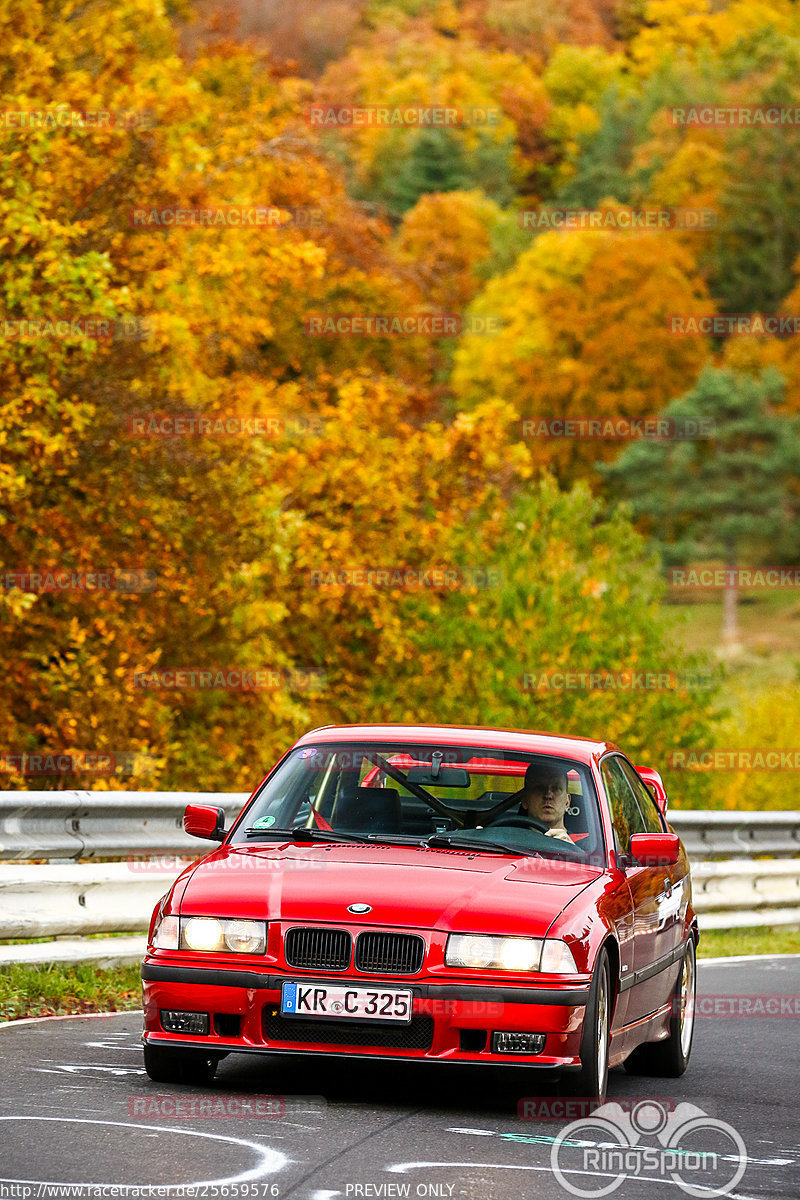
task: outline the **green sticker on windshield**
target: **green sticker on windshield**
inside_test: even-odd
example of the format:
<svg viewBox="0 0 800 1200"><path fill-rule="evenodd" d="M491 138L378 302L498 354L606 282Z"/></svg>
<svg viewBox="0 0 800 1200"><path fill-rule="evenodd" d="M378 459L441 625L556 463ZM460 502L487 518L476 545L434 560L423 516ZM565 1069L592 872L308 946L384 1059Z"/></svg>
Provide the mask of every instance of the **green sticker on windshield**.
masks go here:
<svg viewBox="0 0 800 1200"><path fill-rule="evenodd" d="M257 819L251 827L255 829L264 828L268 828L275 824L276 816L268 815Z"/></svg>

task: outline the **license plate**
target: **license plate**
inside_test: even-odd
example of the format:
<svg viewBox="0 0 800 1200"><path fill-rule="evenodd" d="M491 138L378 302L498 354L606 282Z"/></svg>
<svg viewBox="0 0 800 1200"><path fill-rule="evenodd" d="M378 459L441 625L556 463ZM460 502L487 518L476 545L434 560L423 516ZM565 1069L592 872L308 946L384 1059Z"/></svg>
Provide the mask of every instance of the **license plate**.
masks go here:
<svg viewBox="0 0 800 1200"><path fill-rule="evenodd" d="M281 1015L293 1017L319 1017L368 1020L409 1024L411 1020L413 992L409 989L351 987L341 985L326 985L293 981L282 984Z"/></svg>

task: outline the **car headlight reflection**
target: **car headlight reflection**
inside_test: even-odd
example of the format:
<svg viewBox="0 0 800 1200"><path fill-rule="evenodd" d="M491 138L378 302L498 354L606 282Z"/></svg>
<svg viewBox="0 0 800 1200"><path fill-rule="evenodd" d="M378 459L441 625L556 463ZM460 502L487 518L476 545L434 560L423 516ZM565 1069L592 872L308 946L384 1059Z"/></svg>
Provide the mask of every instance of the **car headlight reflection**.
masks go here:
<svg viewBox="0 0 800 1200"><path fill-rule="evenodd" d="M447 966L529 972L536 971L559 974L578 972L569 947L561 940L460 934L451 934L448 938L444 961Z"/></svg>
<svg viewBox="0 0 800 1200"><path fill-rule="evenodd" d="M253 954L264 954L266 947L266 926L264 922L235 919L219 919L211 917L181 918L181 935L180 948L189 950L209 952L231 952Z"/></svg>

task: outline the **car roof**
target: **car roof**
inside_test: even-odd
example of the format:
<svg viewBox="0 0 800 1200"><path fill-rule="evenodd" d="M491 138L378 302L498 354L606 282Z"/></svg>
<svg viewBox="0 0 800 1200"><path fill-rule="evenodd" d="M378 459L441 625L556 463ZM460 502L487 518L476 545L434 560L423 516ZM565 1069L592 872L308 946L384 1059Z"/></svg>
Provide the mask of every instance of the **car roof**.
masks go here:
<svg viewBox="0 0 800 1200"><path fill-rule="evenodd" d="M609 741L524 730L510 730L477 726L428 725L408 725L398 724L325 726L308 732L297 741L296 746L325 742L413 742L436 745L466 746L559 756L587 763L595 761L609 750L618 750L617 746Z"/></svg>

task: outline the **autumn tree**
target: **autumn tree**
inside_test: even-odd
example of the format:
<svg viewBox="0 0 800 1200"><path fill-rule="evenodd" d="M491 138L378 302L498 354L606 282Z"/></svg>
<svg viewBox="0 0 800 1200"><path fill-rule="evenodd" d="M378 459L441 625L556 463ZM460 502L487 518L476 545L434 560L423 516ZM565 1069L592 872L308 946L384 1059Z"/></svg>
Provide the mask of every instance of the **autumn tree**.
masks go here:
<svg viewBox="0 0 800 1200"><path fill-rule="evenodd" d="M612 442L584 442L539 434L537 421L557 418L654 417L670 397L687 386L709 353L703 337L675 337L668 322L671 314L708 312L712 309L689 248L669 231L617 232L612 231L543 232L507 273L492 279L471 305L471 314L497 314L503 323L496 336L465 335L456 352L452 386L459 403L468 406L495 394L512 404L520 421L531 420L527 429L536 463L551 465L563 479L579 468L589 470L597 460L613 457L617 449Z"/></svg>

